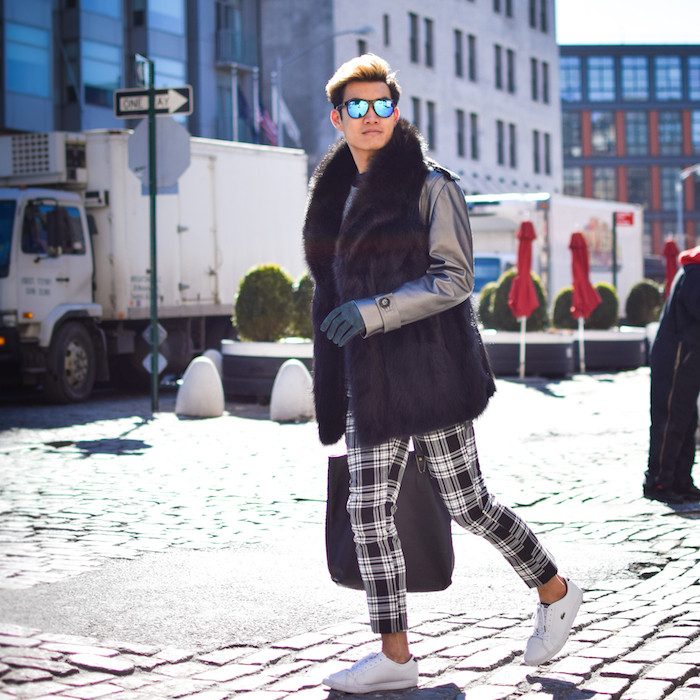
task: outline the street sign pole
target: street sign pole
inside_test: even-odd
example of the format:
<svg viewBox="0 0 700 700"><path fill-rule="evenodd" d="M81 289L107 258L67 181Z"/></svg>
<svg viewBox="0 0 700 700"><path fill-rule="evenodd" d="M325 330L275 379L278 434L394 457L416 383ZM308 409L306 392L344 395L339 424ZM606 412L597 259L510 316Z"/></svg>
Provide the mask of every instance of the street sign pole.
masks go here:
<svg viewBox="0 0 700 700"><path fill-rule="evenodd" d="M612 284L617 293L617 236L618 214L617 212L613 212L612 241Z"/></svg>
<svg viewBox="0 0 700 700"><path fill-rule="evenodd" d="M148 90L148 117L149 145L149 189L150 211L150 291L151 345L151 410L154 415L159 409L158 389L159 378L158 353L159 338L158 336L157 289L156 207L157 185L156 162L156 108L155 103L156 97L154 75L154 61L147 59L149 79Z"/></svg>

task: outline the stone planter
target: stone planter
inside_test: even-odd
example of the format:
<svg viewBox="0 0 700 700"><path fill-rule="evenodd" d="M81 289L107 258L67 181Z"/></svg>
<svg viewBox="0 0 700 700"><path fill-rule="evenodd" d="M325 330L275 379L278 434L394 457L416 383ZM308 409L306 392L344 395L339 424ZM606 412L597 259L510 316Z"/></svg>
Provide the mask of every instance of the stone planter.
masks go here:
<svg viewBox="0 0 700 700"><path fill-rule="evenodd" d="M586 371L616 371L633 369L647 364L648 347L647 334L645 330L626 327L622 329L598 330L584 330L584 355ZM579 371L579 352L580 348L578 332L572 330L572 337L575 371Z"/></svg>
<svg viewBox="0 0 700 700"><path fill-rule="evenodd" d="M574 357L571 336L565 333L553 332L526 332L525 371L526 376L539 376L557 378L570 376L574 370ZM519 376L520 333L512 331L495 331L491 329L483 329L482 336L495 376Z"/></svg>
<svg viewBox="0 0 700 700"><path fill-rule="evenodd" d="M313 355L313 343L309 340L293 340L277 342L251 342L228 340L223 340L221 346L223 371L222 382L226 398L269 402L274 380L281 365L288 359L299 359L311 372Z"/></svg>

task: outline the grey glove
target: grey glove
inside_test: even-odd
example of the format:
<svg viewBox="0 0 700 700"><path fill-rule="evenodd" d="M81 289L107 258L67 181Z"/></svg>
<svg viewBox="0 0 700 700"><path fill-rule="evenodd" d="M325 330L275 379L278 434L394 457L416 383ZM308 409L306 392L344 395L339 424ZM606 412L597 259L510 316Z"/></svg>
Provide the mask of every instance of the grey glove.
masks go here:
<svg viewBox="0 0 700 700"><path fill-rule="evenodd" d="M342 347L351 339L365 330L365 325L359 310L354 301L350 301L332 310L323 321L320 327L321 331L326 333L328 339L340 347Z"/></svg>

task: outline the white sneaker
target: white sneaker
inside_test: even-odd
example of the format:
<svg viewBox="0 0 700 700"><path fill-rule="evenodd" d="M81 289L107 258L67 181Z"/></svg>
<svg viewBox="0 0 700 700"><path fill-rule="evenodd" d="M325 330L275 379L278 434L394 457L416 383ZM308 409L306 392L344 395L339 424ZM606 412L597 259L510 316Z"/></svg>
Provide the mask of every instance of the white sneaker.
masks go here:
<svg viewBox="0 0 700 700"><path fill-rule="evenodd" d="M414 656L405 664L397 663L387 658L382 652L371 654L359 660L349 668L332 674L323 680L323 684L333 689L348 693L363 694L379 691L403 689L418 686L418 664Z"/></svg>
<svg viewBox="0 0 700 700"><path fill-rule="evenodd" d="M568 637L574 620L582 601L582 592L580 588L566 578L567 594L560 600L546 606L541 603L538 604L534 617L534 631L527 643L524 655L524 664L536 666L545 663L554 657L563 647Z"/></svg>

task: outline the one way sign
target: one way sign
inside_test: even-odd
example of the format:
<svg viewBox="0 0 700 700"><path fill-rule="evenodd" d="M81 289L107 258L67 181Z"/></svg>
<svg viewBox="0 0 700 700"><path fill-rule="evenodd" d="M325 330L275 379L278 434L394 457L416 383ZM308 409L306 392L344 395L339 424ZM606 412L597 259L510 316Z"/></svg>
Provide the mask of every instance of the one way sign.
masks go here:
<svg viewBox="0 0 700 700"><path fill-rule="evenodd" d="M178 87L159 88L155 90L155 115L192 114L192 89L190 85ZM140 88L134 89L115 90L114 95L114 106L115 116L119 118L135 118L148 116L148 89Z"/></svg>

